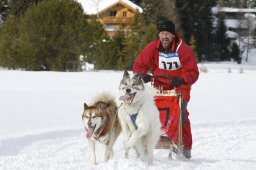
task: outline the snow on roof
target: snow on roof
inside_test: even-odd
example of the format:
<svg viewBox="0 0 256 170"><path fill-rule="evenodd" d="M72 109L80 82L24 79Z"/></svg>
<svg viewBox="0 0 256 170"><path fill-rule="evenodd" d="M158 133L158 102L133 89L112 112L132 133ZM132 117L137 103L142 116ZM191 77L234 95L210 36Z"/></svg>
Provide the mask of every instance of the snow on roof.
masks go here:
<svg viewBox="0 0 256 170"><path fill-rule="evenodd" d="M85 13L90 15L97 14L97 12L99 12L103 11L109 7L114 5L120 2L120 3L124 4L128 6L135 11L139 11L141 13L143 12L142 8L132 2L128 0L75 0L80 3L82 3L81 4L83 8Z"/></svg>
<svg viewBox="0 0 256 170"><path fill-rule="evenodd" d="M227 31L226 33L227 37L237 39L239 37L237 33L232 31Z"/></svg>
<svg viewBox="0 0 256 170"><path fill-rule="evenodd" d="M248 24L246 20L242 20L232 19L225 19L225 25L229 28L248 28Z"/></svg>
<svg viewBox="0 0 256 170"><path fill-rule="evenodd" d="M213 7L212 10L213 13L216 14L220 11L223 12L235 12L250 13L256 13L256 8L238 8L222 7Z"/></svg>
<svg viewBox="0 0 256 170"><path fill-rule="evenodd" d="M254 25L256 24L255 16L256 12L256 8L239 8L221 7L213 7L212 10L213 14L216 15L220 12L231 13L229 12L236 13L242 13L244 15L245 19L230 18L226 18L225 21L225 25L229 28L241 28L245 29L248 28L248 21L246 21L246 18L251 18L255 21L253 21Z"/></svg>

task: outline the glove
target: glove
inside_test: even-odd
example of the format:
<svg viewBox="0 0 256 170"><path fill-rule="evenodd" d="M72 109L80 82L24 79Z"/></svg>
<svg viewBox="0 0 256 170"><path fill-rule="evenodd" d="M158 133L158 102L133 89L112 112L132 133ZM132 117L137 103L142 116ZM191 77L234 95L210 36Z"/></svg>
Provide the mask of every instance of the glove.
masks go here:
<svg viewBox="0 0 256 170"><path fill-rule="evenodd" d="M184 84L186 84L184 80L182 78L178 78L176 77L172 79L171 84L172 85L175 87L178 87Z"/></svg>
<svg viewBox="0 0 256 170"><path fill-rule="evenodd" d="M142 77L142 78L145 84L146 83L147 83L151 81L152 76L148 74L146 74L146 75Z"/></svg>

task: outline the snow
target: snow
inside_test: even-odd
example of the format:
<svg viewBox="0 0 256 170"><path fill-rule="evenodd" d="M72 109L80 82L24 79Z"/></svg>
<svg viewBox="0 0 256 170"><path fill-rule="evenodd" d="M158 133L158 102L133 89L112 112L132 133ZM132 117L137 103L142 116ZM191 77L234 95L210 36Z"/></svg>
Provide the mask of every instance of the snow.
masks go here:
<svg viewBox="0 0 256 170"><path fill-rule="evenodd" d="M248 22L245 20L230 19L225 19L225 24L227 27L228 28L241 28L246 29L247 28L248 30Z"/></svg>
<svg viewBox="0 0 256 170"><path fill-rule="evenodd" d="M141 13L143 12L142 8L137 5L134 3L128 0L77 0L77 2L81 3L81 4L83 8L85 13L90 15L94 14L98 14L96 13L103 11L107 8L115 4L119 3L119 1L122 1L122 3L126 4L126 5L135 10L137 10Z"/></svg>
<svg viewBox="0 0 256 170"><path fill-rule="evenodd" d="M168 150L154 150L154 166L148 166L137 159L133 150L129 159L124 159L123 139L121 134L114 146L114 154L110 161L105 163L102 154L103 149L102 145L97 144L98 165L90 165L90 150L83 129L81 117L84 102L89 102L98 92L109 91L118 99L118 88L123 72L117 71L59 72L40 72L0 70L0 170L7 170L81 170L106 170L139 170L143 169L156 170L173 169L177 170L186 169L192 170L209 169L230 169L234 170L245 169L251 170L256 169L256 118L255 109L256 65L244 64L240 65L228 63L199 63L200 70L207 70L207 72L201 72L200 77L196 84L192 87L191 100L188 106L193 134L192 160L168 160Z"/></svg>
<svg viewBox="0 0 256 170"><path fill-rule="evenodd" d="M214 14L218 13L219 11L226 12L235 12L250 13L256 13L256 9L254 8L238 8L224 7L213 7L212 10Z"/></svg>
<svg viewBox="0 0 256 170"><path fill-rule="evenodd" d="M235 33L237 32L231 31L226 31L227 38L228 37L234 39L238 39L239 38L239 34Z"/></svg>
<svg viewBox="0 0 256 170"><path fill-rule="evenodd" d="M255 27L256 22L255 20L256 8L238 8L220 7L214 7L212 8L212 12L215 16L216 15L220 12L229 14L228 13L234 14L232 13L240 13L240 15L243 14L243 16L235 16L238 18L233 18L233 19L229 17L225 19L225 25L229 28L241 28L245 29L248 28L248 19L252 20L251 21L252 31ZM233 17L235 17L234 15Z"/></svg>

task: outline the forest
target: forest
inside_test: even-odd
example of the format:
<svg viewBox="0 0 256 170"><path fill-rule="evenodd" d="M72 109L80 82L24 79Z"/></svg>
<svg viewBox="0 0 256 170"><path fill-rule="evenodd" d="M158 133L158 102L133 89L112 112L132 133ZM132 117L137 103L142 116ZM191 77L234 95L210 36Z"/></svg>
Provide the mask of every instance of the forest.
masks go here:
<svg viewBox="0 0 256 170"><path fill-rule="evenodd" d="M227 29L222 18L216 18L212 13L212 7L217 6L226 6L240 8L252 8L256 6L256 2L252 0L188 0L164 0L160 1L150 0L131 0L143 9L143 13L137 15L131 25L128 33L120 31L113 37L108 37L101 23L98 21L97 16L90 16L85 14L81 5L76 0L0 0L0 67L8 69L15 69L39 71L45 70L56 71L81 71L84 63L89 63L94 64L96 70L116 70L131 69L133 62L135 58L147 43L158 37L157 24L164 19L170 19L175 23L177 32L181 35L184 41L191 46L197 58L197 62L201 62L206 55L210 61L228 61L233 60L239 62L241 59L239 55L239 47L235 44L230 45L230 40L225 34ZM212 23L217 20L216 26ZM217 55L213 55L217 51Z"/></svg>

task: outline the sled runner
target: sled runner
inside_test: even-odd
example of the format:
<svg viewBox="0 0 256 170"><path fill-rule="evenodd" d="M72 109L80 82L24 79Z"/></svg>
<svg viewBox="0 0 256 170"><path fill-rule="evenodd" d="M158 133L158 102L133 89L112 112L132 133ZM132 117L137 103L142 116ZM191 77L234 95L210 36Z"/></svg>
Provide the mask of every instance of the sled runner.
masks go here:
<svg viewBox="0 0 256 170"><path fill-rule="evenodd" d="M183 158L183 154L182 133L182 120L181 115L182 111L181 109L183 98L182 91L179 93L176 92L176 89L170 90L164 90L158 89L154 98L155 102L156 105L159 111L161 124L162 125L161 130L161 134L160 138L156 147L156 149L169 149L169 158L173 159L172 158L172 153L174 153L175 154L177 159ZM153 86L153 84L155 79L159 78L165 78L169 80L170 82L172 81L172 77L162 76L153 76L153 81L151 82Z"/></svg>

